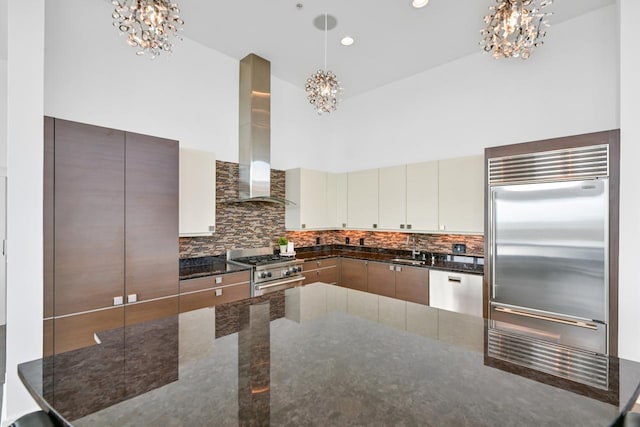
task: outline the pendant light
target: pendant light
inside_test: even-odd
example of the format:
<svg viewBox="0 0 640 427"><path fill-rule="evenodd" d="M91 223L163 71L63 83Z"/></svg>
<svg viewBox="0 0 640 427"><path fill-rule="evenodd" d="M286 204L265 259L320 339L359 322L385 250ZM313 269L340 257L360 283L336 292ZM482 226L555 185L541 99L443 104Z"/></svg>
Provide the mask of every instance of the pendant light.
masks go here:
<svg viewBox="0 0 640 427"><path fill-rule="evenodd" d="M335 74L331 71L327 70L327 44L328 22L328 16L325 12L324 17L324 33L325 37L324 42L324 69L319 69L307 79L305 87L307 94L307 98L318 114L329 113L336 110L343 89Z"/></svg>

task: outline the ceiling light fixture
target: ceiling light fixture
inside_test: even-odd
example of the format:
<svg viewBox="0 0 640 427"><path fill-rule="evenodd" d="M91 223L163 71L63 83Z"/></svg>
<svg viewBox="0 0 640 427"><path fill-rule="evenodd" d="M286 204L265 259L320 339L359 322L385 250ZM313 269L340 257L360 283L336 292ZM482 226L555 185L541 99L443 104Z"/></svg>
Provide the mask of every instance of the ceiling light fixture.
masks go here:
<svg viewBox="0 0 640 427"><path fill-rule="evenodd" d="M415 8L421 8L425 6L429 3L429 0L413 0L412 2L412 6Z"/></svg>
<svg viewBox="0 0 640 427"><path fill-rule="evenodd" d="M169 0L113 0L112 4L116 7L111 17L114 19L113 25L119 30L121 35L127 34L127 44L140 49L135 53L140 56L148 53L152 60L163 52L171 53L172 49L171 38L175 37L181 40L178 34L184 22L179 15L180 10L177 5Z"/></svg>
<svg viewBox="0 0 640 427"><path fill-rule="evenodd" d="M353 38L349 36L346 36L341 39L341 44L345 46L349 46L353 45L354 41L354 39Z"/></svg>
<svg viewBox="0 0 640 427"><path fill-rule="evenodd" d="M485 52L491 52L495 59L517 57L528 60L534 48L542 46L546 32L541 28L550 26L546 20L553 12L542 12L543 9L552 4L553 0L543 0L538 4L538 0L496 0L499 5L489 6L490 14L484 17L486 28L482 29L481 33L484 37L480 44Z"/></svg>
<svg viewBox="0 0 640 427"><path fill-rule="evenodd" d="M305 89L308 95L307 98L314 107L319 115L325 113L329 113L336 110L343 89L335 74L327 69L327 48L328 16L325 12L324 19L324 31L325 35L324 46L324 69L319 69L307 79ZM333 21L333 28L336 22L335 17L330 17Z"/></svg>

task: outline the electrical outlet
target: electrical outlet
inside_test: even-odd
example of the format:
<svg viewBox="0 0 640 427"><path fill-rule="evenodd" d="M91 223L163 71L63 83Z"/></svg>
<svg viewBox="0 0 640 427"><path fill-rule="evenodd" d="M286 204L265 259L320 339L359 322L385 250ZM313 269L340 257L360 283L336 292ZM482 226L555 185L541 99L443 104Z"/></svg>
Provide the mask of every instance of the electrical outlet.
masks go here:
<svg viewBox="0 0 640 427"><path fill-rule="evenodd" d="M364 238L360 238L359 241L359 245L363 246L365 244L364 242Z"/></svg>

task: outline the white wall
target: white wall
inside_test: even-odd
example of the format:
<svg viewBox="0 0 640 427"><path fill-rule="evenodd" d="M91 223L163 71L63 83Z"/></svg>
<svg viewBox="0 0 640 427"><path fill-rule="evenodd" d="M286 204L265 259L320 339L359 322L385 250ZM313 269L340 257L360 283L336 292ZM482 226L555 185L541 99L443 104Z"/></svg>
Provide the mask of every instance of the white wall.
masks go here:
<svg viewBox="0 0 640 427"><path fill-rule="evenodd" d="M3 59L0 59L0 130L2 130L0 133L0 175L6 176L6 168L7 162L6 158L7 154L7 136L6 132L7 126L7 61ZM5 23L1 25L7 25Z"/></svg>
<svg viewBox="0 0 640 427"><path fill-rule="evenodd" d="M8 193L7 230L8 247L7 268L7 335L6 384L5 389L6 409L3 413L3 422L37 407L18 378L17 365L22 362L38 358L42 356L43 244L42 238L43 226L42 202L43 198L43 151L44 47L44 0L9 0L8 40L7 145Z"/></svg>
<svg viewBox="0 0 640 427"><path fill-rule="evenodd" d="M339 113L337 143L347 151L342 163L334 166L344 171L482 153L486 147L608 129L617 128L617 87L618 73L616 8L611 6L550 27L545 45L536 51L529 60L496 60L480 52L446 64L345 101Z"/></svg>
<svg viewBox="0 0 640 427"><path fill-rule="evenodd" d="M621 80L620 87L621 161L620 236L620 260L619 283L620 353L622 357L640 361L640 311L637 306L640 302L640 275L637 268L637 244L640 239L640 169L637 164L640 157L640 122L638 118L640 111L640 59L637 46L637 23L635 19L640 13L640 3L636 0L619 0L621 36L620 53Z"/></svg>
<svg viewBox="0 0 640 427"><path fill-rule="evenodd" d="M212 151L219 160L238 162L238 61L186 38L175 43L173 55L162 55L153 61L135 56L135 50L127 46L125 41L111 25L112 6L107 1L62 0L46 4L45 115L179 140L181 146ZM275 168L296 167L299 144L313 140L318 133L308 131L316 125L311 107L305 115L304 90L276 78L272 78L272 163ZM314 153L306 153L312 161Z"/></svg>

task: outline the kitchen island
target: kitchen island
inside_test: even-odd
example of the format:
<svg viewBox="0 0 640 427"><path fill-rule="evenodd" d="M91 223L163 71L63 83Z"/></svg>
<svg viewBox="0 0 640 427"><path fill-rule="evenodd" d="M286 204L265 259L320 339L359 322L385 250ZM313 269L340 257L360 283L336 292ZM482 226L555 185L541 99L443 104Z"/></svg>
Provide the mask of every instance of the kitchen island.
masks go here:
<svg viewBox="0 0 640 427"><path fill-rule="evenodd" d="M611 357L607 391L560 381L550 385L500 368L501 363L491 363L486 354L486 320L345 288L317 283L238 302L202 309L101 333L99 345L21 364L18 373L29 391L43 408L74 426L289 425L554 425L608 426L637 394L640 381L640 364Z"/></svg>

